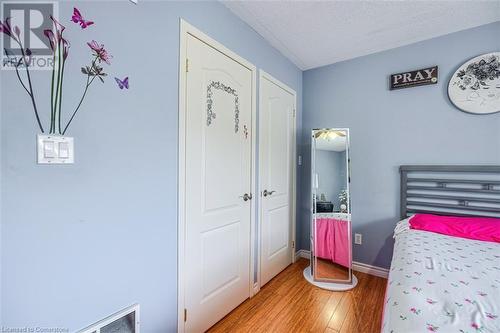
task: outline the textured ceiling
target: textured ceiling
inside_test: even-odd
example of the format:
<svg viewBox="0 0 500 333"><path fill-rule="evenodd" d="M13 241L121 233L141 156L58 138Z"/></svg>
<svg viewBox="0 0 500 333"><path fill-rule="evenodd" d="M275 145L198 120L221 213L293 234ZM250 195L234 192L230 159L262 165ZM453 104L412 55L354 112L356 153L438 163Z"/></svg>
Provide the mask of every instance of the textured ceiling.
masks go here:
<svg viewBox="0 0 500 333"><path fill-rule="evenodd" d="M274 1L248 1L222 1L228 8L247 23L301 69L305 70L405 45L446 34L493 22L500 21L500 0L442 1L418 1L414 0L398 1Z"/></svg>

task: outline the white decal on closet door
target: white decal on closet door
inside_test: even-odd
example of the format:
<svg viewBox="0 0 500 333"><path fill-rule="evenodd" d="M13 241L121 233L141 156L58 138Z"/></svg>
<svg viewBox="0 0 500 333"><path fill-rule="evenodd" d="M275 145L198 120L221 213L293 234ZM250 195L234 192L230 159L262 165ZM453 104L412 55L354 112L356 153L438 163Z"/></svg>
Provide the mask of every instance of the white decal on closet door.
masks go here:
<svg viewBox="0 0 500 333"><path fill-rule="evenodd" d="M185 282L185 301L188 317L185 327L185 332L200 332L205 331L250 296L250 229L251 217L250 200L243 200L244 193L251 193L251 137L244 129L251 128L252 90L252 71L193 36L189 35L187 39L187 56L189 63L186 85L186 175L185 183L186 195Z"/></svg>

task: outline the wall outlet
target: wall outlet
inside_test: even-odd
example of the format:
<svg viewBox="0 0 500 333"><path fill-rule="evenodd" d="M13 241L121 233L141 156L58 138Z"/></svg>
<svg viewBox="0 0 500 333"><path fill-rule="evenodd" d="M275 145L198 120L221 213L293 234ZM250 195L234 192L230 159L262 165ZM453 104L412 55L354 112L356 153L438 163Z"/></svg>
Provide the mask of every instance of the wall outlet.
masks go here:
<svg viewBox="0 0 500 333"><path fill-rule="evenodd" d="M302 164L302 156L300 155L298 155L298 165L301 166Z"/></svg>
<svg viewBox="0 0 500 333"><path fill-rule="evenodd" d="M354 239L355 244L361 245L362 243L362 234L356 233L355 234L355 241Z"/></svg>

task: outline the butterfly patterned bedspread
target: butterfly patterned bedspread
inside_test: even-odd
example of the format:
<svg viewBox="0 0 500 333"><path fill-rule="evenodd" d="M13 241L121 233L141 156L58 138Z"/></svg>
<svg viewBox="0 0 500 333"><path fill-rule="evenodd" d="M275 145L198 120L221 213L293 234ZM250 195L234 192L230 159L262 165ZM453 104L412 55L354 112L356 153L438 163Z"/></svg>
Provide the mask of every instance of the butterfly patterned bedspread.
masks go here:
<svg viewBox="0 0 500 333"><path fill-rule="evenodd" d="M430 232L409 229L408 220L402 220L396 227L394 252L390 271L383 317L382 332L393 333L427 332L462 333L500 333L500 243L486 242L448 236Z"/></svg>

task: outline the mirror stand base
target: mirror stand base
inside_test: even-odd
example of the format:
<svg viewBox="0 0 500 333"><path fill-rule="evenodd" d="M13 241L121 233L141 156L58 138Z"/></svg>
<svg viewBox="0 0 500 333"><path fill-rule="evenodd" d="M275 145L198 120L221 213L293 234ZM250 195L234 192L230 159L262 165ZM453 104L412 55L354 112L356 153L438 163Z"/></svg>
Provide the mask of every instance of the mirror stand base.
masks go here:
<svg viewBox="0 0 500 333"><path fill-rule="evenodd" d="M353 273L352 276L352 282L350 283L334 283L326 282L314 281L314 278L312 277L310 265L304 269L303 274L306 280L310 283L320 288L333 291L346 291L352 289L357 285L358 281L355 275Z"/></svg>

